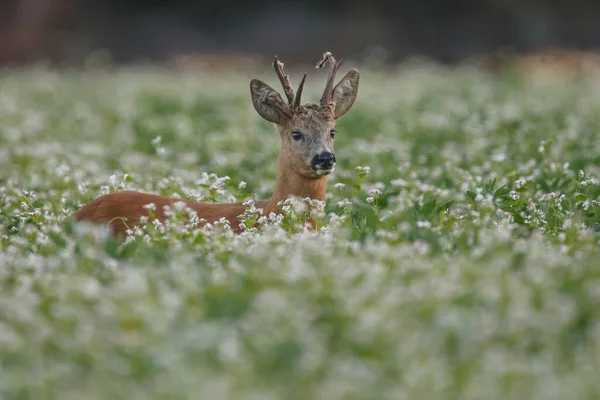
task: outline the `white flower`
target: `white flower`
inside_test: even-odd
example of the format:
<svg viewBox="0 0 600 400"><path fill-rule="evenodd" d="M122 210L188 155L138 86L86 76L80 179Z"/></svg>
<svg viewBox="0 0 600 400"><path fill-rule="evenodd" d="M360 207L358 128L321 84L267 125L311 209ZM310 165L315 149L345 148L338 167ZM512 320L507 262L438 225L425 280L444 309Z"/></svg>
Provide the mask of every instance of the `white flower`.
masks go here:
<svg viewBox="0 0 600 400"><path fill-rule="evenodd" d="M405 180L401 179L396 179L391 181L390 180L390 184L394 187L404 187L408 184L407 183Z"/></svg>
<svg viewBox="0 0 600 400"><path fill-rule="evenodd" d="M350 206L352 205L352 201L348 199L343 199L343 200L338 202L337 204L339 207L343 207Z"/></svg>
<svg viewBox="0 0 600 400"><path fill-rule="evenodd" d="M518 189L524 186L527 182L527 180L523 177L520 178L516 180L518 181L515 181L515 187Z"/></svg>
<svg viewBox="0 0 600 400"><path fill-rule="evenodd" d="M174 203L174 206L175 210L180 211L186 208L186 203L182 201L178 201Z"/></svg>
<svg viewBox="0 0 600 400"><path fill-rule="evenodd" d="M368 166L358 166L357 165L356 170L362 173L367 174L370 172L370 167Z"/></svg>

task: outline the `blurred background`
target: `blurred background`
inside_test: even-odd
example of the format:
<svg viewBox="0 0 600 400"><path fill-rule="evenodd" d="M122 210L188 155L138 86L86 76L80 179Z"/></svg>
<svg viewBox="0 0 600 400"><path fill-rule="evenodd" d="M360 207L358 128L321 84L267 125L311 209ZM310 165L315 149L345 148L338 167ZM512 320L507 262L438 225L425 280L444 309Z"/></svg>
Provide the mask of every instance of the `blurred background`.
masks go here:
<svg viewBox="0 0 600 400"><path fill-rule="evenodd" d="M594 49L600 45L600 1L588 0L412 0L332 0L326 1L252 0L0 0L0 65L20 65L42 60L58 64L77 65L99 50L116 62L171 62L195 56L214 62L248 60L258 57L271 57L274 52L287 62L317 59L325 49L341 56L356 59L374 58L385 63L398 62L414 56L424 57L450 64L498 52L521 53L560 48L580 51Z"/></svg>

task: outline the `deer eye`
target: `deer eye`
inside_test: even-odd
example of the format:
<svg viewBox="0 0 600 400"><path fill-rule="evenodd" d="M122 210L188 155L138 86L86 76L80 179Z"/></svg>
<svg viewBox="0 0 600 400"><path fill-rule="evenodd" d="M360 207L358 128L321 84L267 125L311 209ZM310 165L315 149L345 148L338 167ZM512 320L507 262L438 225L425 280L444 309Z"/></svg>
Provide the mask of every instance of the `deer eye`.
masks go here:
<svg viewBox="0 0 600 400"><path fill-rule="evenodd" d="M333 140L335 138L336 130L331 130L330 132L330 136Z"/></svg>
<svg viewBox="0 0 600 400"><path fill-rule="evenodd" d="M295 132L292 132L292 138L296 141L298 141L302 139L302 133L297 131L293 131Z"/></svg>

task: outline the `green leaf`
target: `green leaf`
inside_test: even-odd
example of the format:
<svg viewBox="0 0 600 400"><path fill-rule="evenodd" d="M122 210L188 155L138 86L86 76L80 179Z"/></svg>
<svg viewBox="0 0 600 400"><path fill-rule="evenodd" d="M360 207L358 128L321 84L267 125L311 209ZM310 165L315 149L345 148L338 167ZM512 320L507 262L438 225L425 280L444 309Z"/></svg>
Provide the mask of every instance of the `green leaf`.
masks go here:
<svg viewBox="0 0 600 400"><path fill-rule="evenodd" d="M421 208L420 211L421 214L426 217L429 216L434 209L437 201L438 200L434 197L426 202Z"/></svg>
<svg viewBox="0 0 600 400"><path fill-rule="evenodd" d="M510 188L507 187L509 186L505 184L496 190L493 195L498 198L503 198L509 194L510 192Z"/></svg>

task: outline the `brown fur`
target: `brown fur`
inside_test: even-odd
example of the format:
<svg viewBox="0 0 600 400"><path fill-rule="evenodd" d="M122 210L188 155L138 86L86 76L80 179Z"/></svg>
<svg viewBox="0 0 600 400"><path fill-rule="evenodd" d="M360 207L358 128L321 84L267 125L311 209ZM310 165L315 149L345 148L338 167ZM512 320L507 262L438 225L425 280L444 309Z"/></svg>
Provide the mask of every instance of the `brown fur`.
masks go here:
<svg viewBox="0 0 600 400"><path fill-rule="evenodd" d="M353 104L356 97L358 85L358 70L351 70L332 91L332 102L328 104L310 104L295 106L291 104L299 104L299 95L294 97L293 90L288 87L285 95L293 97L287 105L276 91L261 81L255 80L251 81L251 91L253 103L259 115L277 125L281 140L281 149L275 187L272 197L268 200L256 201L256 207L263 210L264 215L280 213L278 202L285 200L292 196L324 201L327 182L327 172L318 173L311 168L311 159L322 152L333 152L333 139L330 134L335 125L335 121L347 112ZM175 198L131 191L124 191L104 195L90 202L75 213L76 220L110 225L113 234L125 234L126 230L139 225L142 216L148 216L149 212L144 206L150 203L155 204L154 217L163 222L166 218L163 208L167 204L173 209L176 202L183 201L196 212L198 217L212 223L224 218L228 220L232 229L236 232L241 232L239 217L246 209L242 202L222 204L198 203ZM292 140L292 134L295 130L303 133L303 139L299 141ZM282 65L275 64L277 73L283 73ZM313 221L308 221L316 228ZM334 64L333 57L329 56Z"/></svg>

